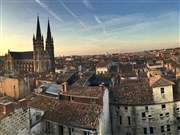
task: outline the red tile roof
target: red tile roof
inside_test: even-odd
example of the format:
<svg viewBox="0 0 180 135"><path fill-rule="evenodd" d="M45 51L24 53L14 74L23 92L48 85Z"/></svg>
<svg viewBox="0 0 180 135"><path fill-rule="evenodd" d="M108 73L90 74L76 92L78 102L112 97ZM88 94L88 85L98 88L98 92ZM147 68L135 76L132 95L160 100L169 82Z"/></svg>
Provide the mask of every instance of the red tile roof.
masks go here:
<svg viewBox="0 0 180 135"><path fill-rule="evenodd" d="M68 85L67 87L67 91L65 92L60 93L63 95L67 95L80 96L91 97L95 97L99 98L99 97L103 96L104 92L105 91L99 90L99 87L95 86L89 86L85 87L79 86L72 86Z"/></svg>
<svg viewBox="0 0 180 135"><path fill-rule="evenodd" d="M68 126L80 127L83 128L92 129L96 129L96 128L99 123L99 121L100 115L102 111L102 107L101 105L93 104L89 104L73 102L59 100L53 97L50 97L45 95L33 93L34 94L33 97L34 99L30 101L29 106L35 108L40 109L45 111L44 119L50 121L60 124L64 124Z"/></svg>
<svg viewBox="0 0 180 135"><path fill-rule="evenodd" d="M156 87L165 86L174 85L174 82L168 80L164 78L159 75L157 75L155 76L150 78L150 86L152 87Z"/></svg>

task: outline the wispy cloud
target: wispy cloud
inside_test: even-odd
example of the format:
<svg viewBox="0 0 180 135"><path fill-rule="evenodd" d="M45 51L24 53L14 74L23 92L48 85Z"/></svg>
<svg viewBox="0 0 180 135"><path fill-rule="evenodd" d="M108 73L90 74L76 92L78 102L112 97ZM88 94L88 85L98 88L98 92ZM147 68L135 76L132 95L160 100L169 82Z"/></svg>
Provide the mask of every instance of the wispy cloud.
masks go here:
<svg viewBox="0 0 180 135"><path fill-rule="evenodd" d="M89 32L88 28L84 23L83 21L79 19L77 15L69 8L63 3L64 2L59 1L64 8L76 19L85 30Z"/></svg>
<svg viewBox="0 0 180 135"><path fill-rule="evenodd" d="M87 8L92 9L93 9L93 8L89 0L83 0L82 2Z"/></svg>
<svg viewBox="0 0 180 135"><path fill-rule="evenodd" d="M39 0L34 0L43 8L50 14L59 21L62 22L64 22L62 18L61 18L46 5L46 4ZM67 28L72 32L75 33L73 30L68 24L64 23Z"/></svg>
<svg viewBox="0 0 180 135"><path fill-rule="evenodd" d="M75 18L76 18L78 17L74 14L76 13L74 13L62 2L61 1L62 6Z"/></svg>
<svg viewBox="0 0 180 135"><path fill-rule="evenodd" d="M35 0L39 5L47 11L54 17L59 21L64 21L54 12L44 3L39 0Z"/></svg>
<svg viewBox="0 0 180 135"><path fill-rule="evenodd" d="M102 31L104 34L105 35L108 37L109 37L109 35L107 31L106 31L104 26L103 25L101 20L96 16L94 16L95 19L98 24L102 27Z"/></svg>

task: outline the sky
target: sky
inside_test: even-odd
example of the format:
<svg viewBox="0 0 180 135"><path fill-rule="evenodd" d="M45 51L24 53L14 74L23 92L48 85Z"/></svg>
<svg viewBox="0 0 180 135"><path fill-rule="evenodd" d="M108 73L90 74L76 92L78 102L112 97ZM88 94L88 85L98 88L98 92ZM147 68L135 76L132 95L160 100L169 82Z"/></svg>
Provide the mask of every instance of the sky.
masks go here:
<svg viewBox="0 0 180 135"><path fill-rule="evenodd" d="M51 28L51 32L54 40L55 56L78 55L95 54L116 53L130 52L137 51L157 49L176 47L180 47L180 34L179 36L180 28L180 0L0 0L0 55L3 55L8 52L8 48L11 51L33 51L33 45L32 38L36 31L37 14L39 14L41 30L41 32L46 40L47 32L47 23L49 17Z"/></svg>

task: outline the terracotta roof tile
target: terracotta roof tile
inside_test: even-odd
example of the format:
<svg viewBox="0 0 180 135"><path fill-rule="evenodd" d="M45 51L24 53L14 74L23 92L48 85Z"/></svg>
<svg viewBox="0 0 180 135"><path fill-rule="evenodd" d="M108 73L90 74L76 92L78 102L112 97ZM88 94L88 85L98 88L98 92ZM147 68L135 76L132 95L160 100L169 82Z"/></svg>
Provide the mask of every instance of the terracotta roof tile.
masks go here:
<svg viewBox="0 0 180 135"><path fill-rule="evenodd" d="M159 75L157 75L155 76L150 78L150 86L153 87L158 87L163 86L174 85L174 82L172 82L164 78Z"/></svg>
<svg viewBox="0 0 180 135"><path fill-rule="evenodd" d="M34 100L30 101L29 106L35 108L40 109L45 111L44 119L47 120L61 124L63 124L71 126L86 128L91 129L95 129L97 126L99 122L100 115L102 111L102 106L95 104L88 104L73 102L59 100L55 98L46 96L41 94L36 94L36 96L33 95Z"/></svg>
<svg viewBox="0 0 180 135"><path fill-rule="evenodd" d="M96 86L88 86L84 87L80 86L69 86L68 84L67 91L65 92L60 93L63 95L73 95L80 96L95 97L99 97L103 96L104 91L98 89L100 88Z"/></svg>

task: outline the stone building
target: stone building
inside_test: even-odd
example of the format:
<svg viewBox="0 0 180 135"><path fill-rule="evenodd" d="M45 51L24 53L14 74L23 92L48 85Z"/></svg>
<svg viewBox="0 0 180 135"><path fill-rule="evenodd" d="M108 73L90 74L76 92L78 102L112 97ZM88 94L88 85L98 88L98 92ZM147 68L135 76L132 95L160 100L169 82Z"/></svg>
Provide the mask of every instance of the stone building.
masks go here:
<svg viewBox="0 0 180 135"><path fill-rule="evenodd" d="M150 135L157 134L155 135L164 134L169 134L176 135L180 134L180 100L179 96L180 92L173 88L174 83L160 76L155 76L148 79L143 80L125 81L121 81L121 84L115 86L113 93L113 98L111 98L111 106L110 104L112 120L113 134L128 135Z"/></svg>
<svg viewBox="0 0 180 135"><path fill-rule="evenodd" d="M29 112L27 106L27 101L24 99L20 100L19 99L18 103L9 102L3 103L0 104L0 135L30 135L30 129L29 116Z"/></svg>
<svg viewBox="0 0 180 135"><path fill-rule="evenodd" d="M16 99L21 99L26 97L26 96L30 94L30 84L29 77L4 77L0 79L0 94L7 95L5 96L13 97L11 98L18 100Z"/></svg>
<svg viewBox="0 0 180 135"><path fill-rule="evenodd" d="M63 84L56 88L60 89L59 96L52 96L47 94L37 93L32 94L32 99L29 105L30 109L31 133L38 134L64 135L74 135L76 134L81 135L110 134L109 117L109 97L108 91L104 86L94 87L79 87L67 86L67 83L63 83Z"/></svg>
<svg viewBox="0 0 180 135"><path fill-rule="evenodd" d="M15 71L15 70L19 71L32 72L42 72L47 71L54 70L54 48L53 39L51 35L50 25L48 19L47 35L45 51L44 48L44 41L43 36L42 36L40 27L39 16L37 16L37 21L36 38L33 34L33 51L23 52L15 52L8 50L8 52L5 56L6 60L5 61L5 69Z"/></svg>

